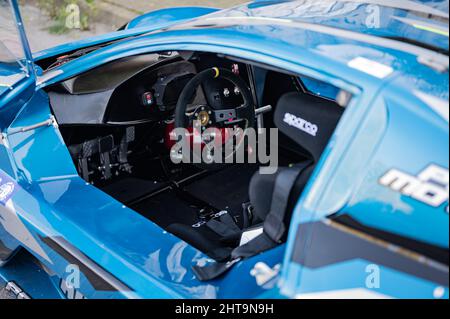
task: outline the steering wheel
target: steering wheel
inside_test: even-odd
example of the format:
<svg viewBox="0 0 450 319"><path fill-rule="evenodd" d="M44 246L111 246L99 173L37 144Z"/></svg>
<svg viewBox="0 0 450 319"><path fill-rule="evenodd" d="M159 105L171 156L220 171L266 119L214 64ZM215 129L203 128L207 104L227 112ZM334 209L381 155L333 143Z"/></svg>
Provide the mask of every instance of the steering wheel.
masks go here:
<svg viewBox="0 0 450 319"><path fill-rule="evenodd" d="M201 144L201 150L208 146L208 142L213 134L209 133L219 130L222 138L218 142L222 144L222 151L236 140L236 145L233 144L232 152L228 152L225 158L232 156L243 146L244 136L243 132L249 128L253 128L255 124L255 110L251 92L247 85L240 77L225 69L213 68L202 71L194 76L187 84L181 93L176 106L175 115L175 129L185 129L191 136L191 145L196 142ZM197 91L198 87L207 81L212 81L219 79L223 79L232 83L241 95L244 103L231 108L223 109L216 109L207 104L196 105L192 106L190 104ZM192 155L197 166L207 169L210 169L222 165L214 161L214 155L210 154L205 157L194 151ZM241 133L240 136L230 136L228 132L237 132L228 129L236 129L239 128ZM214 152L214 150L208 149L206 155L209 151ZM214 143L217 145L217 138Z"/></svg>

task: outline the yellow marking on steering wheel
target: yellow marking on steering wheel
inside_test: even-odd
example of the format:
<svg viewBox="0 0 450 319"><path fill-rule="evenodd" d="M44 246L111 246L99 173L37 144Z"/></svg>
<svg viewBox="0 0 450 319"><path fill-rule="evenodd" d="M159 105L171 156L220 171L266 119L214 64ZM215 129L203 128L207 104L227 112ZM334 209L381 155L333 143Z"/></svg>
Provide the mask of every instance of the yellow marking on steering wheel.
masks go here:
<svg viewBox="0 0 450 319"><path fill-rule="evenodd" d="M215 67L213 69L216 73L214 77L214 78L218 78L220 74L220 72L219 68Z"/></svg>

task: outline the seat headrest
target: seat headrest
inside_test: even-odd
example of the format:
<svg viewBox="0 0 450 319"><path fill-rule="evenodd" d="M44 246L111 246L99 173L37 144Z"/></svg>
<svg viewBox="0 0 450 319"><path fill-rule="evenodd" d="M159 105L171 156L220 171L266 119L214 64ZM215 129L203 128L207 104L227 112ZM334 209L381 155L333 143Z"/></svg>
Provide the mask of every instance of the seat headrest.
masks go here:
<svg viewBox="0 0 450 319"><path fill-rule="evenodd" d="M310 155L314 162L318 161L322 153L335 129L344 109L335 102L304 93L291 92L282 96L278 102L274 116L274 121L279 130L294 141Z"/></svg>

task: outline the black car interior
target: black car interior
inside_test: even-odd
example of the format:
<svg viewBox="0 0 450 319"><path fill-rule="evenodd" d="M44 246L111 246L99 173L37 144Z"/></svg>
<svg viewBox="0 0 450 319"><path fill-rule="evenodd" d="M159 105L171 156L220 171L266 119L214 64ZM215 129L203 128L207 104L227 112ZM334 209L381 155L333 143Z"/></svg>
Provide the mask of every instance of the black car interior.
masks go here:
<svg viewBox="0 0 450 319"><path fill-rule="evenodd" d="M304 88L301 77L222 55L200 52L162 52L118 60L107 64L47 89L52 109L62 135L80 175L85 180L219 262L250 256L285 242L293 210L323 151L330 139L344 110L337 102L314 94ZM259 163L229 164L211 167L186 163L176 164L169 159L172 143L168 138L173 127L188 127L190 123L185 114L197 114L198 105L207 107L206 111L219 117L223 114L231 114L224 125L242 125L235 118L242 117L248 127L279 128L279 169L276 174L266 175L259 173ZM243 233L255 229L268 238L259 249L250 243L256 238L243 242ZM300 129L295 119L305 119L316 126L310 130ZM258 109L269 105L268 112L258 113Z"/></svg>

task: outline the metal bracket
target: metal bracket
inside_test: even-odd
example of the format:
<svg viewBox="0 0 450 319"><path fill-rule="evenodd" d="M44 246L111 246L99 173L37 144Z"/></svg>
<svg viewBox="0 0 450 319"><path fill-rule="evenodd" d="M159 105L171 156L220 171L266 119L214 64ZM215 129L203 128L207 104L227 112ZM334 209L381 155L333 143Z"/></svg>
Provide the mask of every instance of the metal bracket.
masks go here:
<svg viewBox="0 0 450 319"><path fill-rule="evenodd" d="M268 112L272 111L273 107L271 105L267 105L260 108L256 109L255 108L255 113L257 121L257 125L258 133L262 133L262 132L264 128L264 119L263 115Z"/></svg>
<svg viewBox="0 0 450 319"><path fill-rule="evenodd" d="M4 133L0 132L0 145L2 145L6 148L9 148L9 144L7 139L7 135Z"/></svg>
<svg viewBox="0 0 450 319"><path fill-rule="evenodd" d="M37 129L43 127L54 126L56 129L58 126L56 120L52 114L48 120L41 122L28 126L17 128L10 130L8 133L9 136L14 135L20 133L22 133Z"/></svg>

